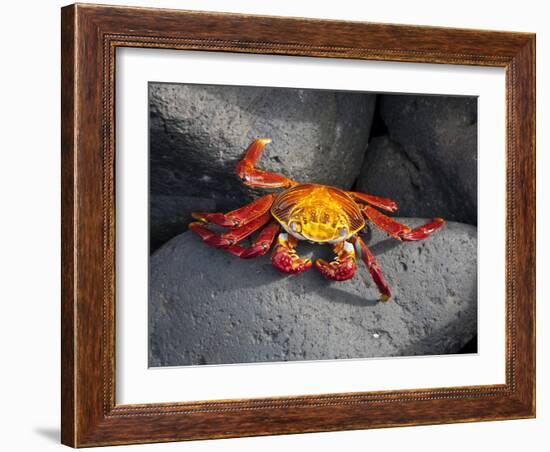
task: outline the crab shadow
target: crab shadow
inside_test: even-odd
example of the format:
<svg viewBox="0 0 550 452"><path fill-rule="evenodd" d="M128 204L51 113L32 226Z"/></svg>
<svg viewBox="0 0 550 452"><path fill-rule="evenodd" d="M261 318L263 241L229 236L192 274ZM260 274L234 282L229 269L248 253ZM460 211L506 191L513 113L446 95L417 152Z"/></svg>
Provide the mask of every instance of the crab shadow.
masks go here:
<svg viewBox="0 0 550 452"><path fill-rule="evenodd" d="M330 302L334 302L360 307L373 307L380 303L378 299L364 297L350 292L342 288L334 287L333 285L329 285L321 290L316 291L316 294L321 297Z"/></svg>
<svg viewBox="0 0 550 452"><path fill-rule="evenodd" d="M195 260L193 266L185 266L185 271L195 273L197 280L201 280L201 274L207 274L211 272L211 263L217 261L213 268L226 268L231 267L230 273L243 276L237 279L233 278L228 280L224 290L245 289L265 286L281 287L298 296L303 292L314 293L320 300L360 307L375 307L379 302L377 297L378 293L369 273L361 260L357 262L357 271L353 279L343 282L327 280L313 267L304 273L297 275L290 275L282 273L272 266L270 254L249 260L243 260L217 249L207 247L196 237L191 232L186 232L182 238L190 255L200 254L205 257L198 262ZM335 257L331 247L300 243L298 249L299 255L305 258L331 260ZM380 256L398 246L400 242L390 239L385 239L368 246L375 256Z"/></svg>
<svg viewBox="0 0 550 452"><path fill-rule="evenodd" d="M289 291L299 294L301 292L306 291L314 294L318 297L327 301L360 307L366 307L378 305L379 299L372 297L368 297L366 294L376 291L376 287L367 287L361 280L361 284L364 288L365 296L355 293L356 287L349 282L344 282L332 281L325 279L314 267L299 275L287 275L280 272L273 267L270 262L266 262L262 267L262 276L260 285L273 285L284 284ZM354 279L371 278L366 269L364 272L358 269ZM241 287L248 287L253 286L246 283L245 280L241 280Z"/></svg>
<svg viewBox="0 0 550 452"><path fill-rule="evenodd" d="M371 245L370 242L368 245L370 250L375 256L379 256L384 254L402 245L402 242L399 241L392 238L388 238Z"/></svg>
<svg viewBox="0 0 550 452"><path fill-rule="evenodd" d="M254 284L248 284L246 277L240 280L240 287L248 287L262 285L273 285L284 284L289 291L299 293L304 290L310 292L327 301L362 307L375 306L379 302L378 298L363 296L357 293L357 286L361 285L364 292L376 291L375 286L367 287L362 280L359 284L355 281L372 278L366 269L362 267L362 262L358 262L358 269L352 281L342 282L327 280L313 267L304 273L296 275L290 275L282 273L272 266L269 256L263 256L254 262L258 264L257 268L260 278L255 280ZM329 260L335 257L329 247L321 247L304 244L301 248L300 255L314 260L318 258ZM239 260L235 265L246 265L246 261ZM251 269L246 270L243 267L243 273Z"/></svg>

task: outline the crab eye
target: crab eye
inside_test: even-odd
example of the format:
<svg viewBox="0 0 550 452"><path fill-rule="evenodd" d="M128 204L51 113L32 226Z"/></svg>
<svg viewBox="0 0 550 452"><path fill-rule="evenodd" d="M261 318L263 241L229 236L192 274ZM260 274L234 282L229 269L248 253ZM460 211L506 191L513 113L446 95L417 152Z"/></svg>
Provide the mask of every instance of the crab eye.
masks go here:
<svg viewBox="0 0 550 452"><path fill-rule="evenodd" d="M343 238L344 237L348 234L347 228L343 227L344 228L340 228L339 232L339 236Z"/></svg>
<svg viewBox="0 0 550 452"><path fill-rule="evenodd" d="M295 222L294 221L290 223L290 228L293 232L300 233L302 229L301 223Z"/></svg>

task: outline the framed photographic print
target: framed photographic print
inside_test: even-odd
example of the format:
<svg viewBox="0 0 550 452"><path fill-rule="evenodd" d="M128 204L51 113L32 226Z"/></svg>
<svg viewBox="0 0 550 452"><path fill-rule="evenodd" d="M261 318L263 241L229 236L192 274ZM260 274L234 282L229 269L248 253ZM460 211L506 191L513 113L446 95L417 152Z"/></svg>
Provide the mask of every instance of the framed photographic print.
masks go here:
<svg viewBox="0 0 550 452"><path fill-rule="evenodd" d="M535 416L535 38L533 34L75 4L62 9L62 443L76 447L522 418Z"/></svg>

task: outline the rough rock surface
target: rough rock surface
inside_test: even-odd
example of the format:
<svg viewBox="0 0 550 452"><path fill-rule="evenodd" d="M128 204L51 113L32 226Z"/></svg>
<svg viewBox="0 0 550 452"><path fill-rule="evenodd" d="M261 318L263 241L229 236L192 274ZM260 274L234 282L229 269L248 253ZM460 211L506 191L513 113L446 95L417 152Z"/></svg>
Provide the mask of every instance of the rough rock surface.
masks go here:
<svg viewBox="0 0 550 452"><path fill-rule="evenodd" d="M150 195L150 251L154 251L167 241L187 230L188 224L192 221L191 212L196 211L216 211L216 202L212 199L201 197L158 195Z"/></svg>
<svg viewBox="0 0 550 452"><path fill-rule="evenodd" d="M370 231L369 246L377 258L394 295L388 303L377 302L378 293L368 273L361 263L354 280L343 282L326 281L314 268L301 275L289 276L280 273L272 267L268 255L252 260L242 260L219 250L207 246L189 232L179 235L167 243L150 258L149 307L150 337L149 362L151 366L159 366L372 357L455 353L476 335L477 327L477 228L457 223L447 223L443 229L424 241L400 243L375 230ZM300 244L299 250L302 255L331 256L329 247ZM420 224L423 220L407 218L400 220L412 226Z"/></svg>
<svg viewBox="0 0 550 452"><path fill-rule="evenodd" d="M369 145L361 173L356 186L357 190L394 199L400 206L399 214L403 216L440 216L449 220L477 225L477 100L473 97L391 95L381 95L379 99L380 114L389 136L374 138Z"/></svg>
<svg viewBox="0 0 550 452"><path fill-rule="evenodd" d="M376 95L314 90L219 86L163 84L150 84L149 93L150 115L150 180L151 192L158 195L203 196L242 199L251 193L234 174L235 166L252 140L259 137L271 137L274 141L266 147L260 163L261 168L282 173L299 181L321 183L350 188L358 176L368 141Z"/></svg>

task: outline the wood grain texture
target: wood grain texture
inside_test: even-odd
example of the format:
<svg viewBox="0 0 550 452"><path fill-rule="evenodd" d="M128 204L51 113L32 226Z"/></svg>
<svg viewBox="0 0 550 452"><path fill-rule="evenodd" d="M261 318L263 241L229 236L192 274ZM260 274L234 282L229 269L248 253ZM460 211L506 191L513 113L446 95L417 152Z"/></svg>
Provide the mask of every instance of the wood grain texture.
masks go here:
<svg viewBox="0 0 550 452"><path fill-rule="evenodd" d="M72 5L62 9L62 442L73 447L339 430L534 417L535 411L535 39L533 34L348 22L89 5ZM124 46L379 60L506 67L507 142L506 331L506 384L501 385L202 402L116 406L115 401L115 184L114 99L116 48Z"/></svg>
<svg viewBox="0 0 550 452"><path fill-rule="evenodd" d="M61 152L61 172L62 176L61 187L61 225L62 229L61 252L62 257L61 288L62 315L61 322L61 388L62 392L61 409L63 416L63 425L61 433L61 439L64 444L75 444L75 410L76 388L74 384L75 370L75 336L76 332L74 318L76 310L73 304L76 299L74 292L74 252L76 244L74 238L74 227L75 223L74 210L74 152L76 147L74 143L75 131L75 93L74 89L75 77L75 65L74 52L75 46L74 33L74 9L62 9L62 20L61 39L62 43L61 60L62 83L61 88L62 93L61 104L62 115Z"/></svg>

